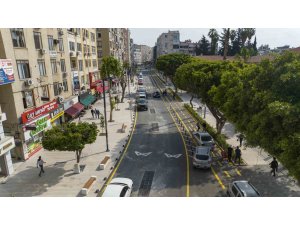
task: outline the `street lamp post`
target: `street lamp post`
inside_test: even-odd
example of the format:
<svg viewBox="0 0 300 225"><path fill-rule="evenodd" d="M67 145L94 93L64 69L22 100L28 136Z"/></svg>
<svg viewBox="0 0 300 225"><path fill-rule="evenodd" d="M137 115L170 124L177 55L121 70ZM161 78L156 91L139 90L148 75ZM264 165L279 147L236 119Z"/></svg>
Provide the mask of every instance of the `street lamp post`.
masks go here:
<svg viewBox="0 0 300 225"><path fill-rule="evenodd" d="M104 105L104 117L105 121L106 137L106 152L107 152L111 151L109 150L108 141L108 135L107 122L106 107L106 101L105 90L104 75L102 78L103 91Z"/></svg>

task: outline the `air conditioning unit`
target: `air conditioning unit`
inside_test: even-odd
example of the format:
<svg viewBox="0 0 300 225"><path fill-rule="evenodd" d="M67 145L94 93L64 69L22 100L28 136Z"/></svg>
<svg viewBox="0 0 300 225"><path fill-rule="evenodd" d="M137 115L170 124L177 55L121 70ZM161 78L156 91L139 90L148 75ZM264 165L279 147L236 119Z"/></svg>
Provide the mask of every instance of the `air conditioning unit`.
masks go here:
<svg viewBox="0 0 300 225"><path fill-rule="evenodd" d="M62 36L64 34L62 30L60 30L59 29L58 34Z"/></svg>
<svg viewBox="0 0 300 225"><path fill-rule="evenodd" d="M81 52L79 51L77 51L76 55L77 53L77 56L81 55Z"/></svg>
<svg viewBox="0 0 300 225"><path fill-rule="evenodd" d="M43 49L39 49L39 53L42 55L44 55L46 52L47 51Z"/></svg>
<svg viewBox="0 0 300 225"><path fill-rule="evenodd" d="M74 32L74 35L77 36L79 34L76 32Z"/></svg>
<svg viewBox="0 0 300 225"><path fill-rule="evenodd" d="M57 39L53 39L53 43L55 44L59 44L59 40Z"/></svg>
<svg viewBox="0 0 300 225"><path fill-rule="evenodd" d="M70 52L70 56L73 56L75 54L72 52Z"/></svg>
<svg viewBox="0 0 300 225"><path fill-rule="evenodd" d="M87 54L87 56L90 56L91 55L89 51Z"/></svg>
<svg viewBox="0 0 300 225"><path fill-rule="evenodd" d="M25 81L25 85L27 86L31 86L33 83L34 82L30 79L26 80Z"/></svg>
<svg viewBox="0 0 300 225"><path fill-rule="evenodd" d="M67 76L67 72L63 72L63 78L66 78Z"/></svg>
<svg viewBox="0 0 300 225"><path fill-rule="evenodd" d="M57 96L59 97L57 99L59 103L62 103L64 100L65 99L61 96Z"/></svg>

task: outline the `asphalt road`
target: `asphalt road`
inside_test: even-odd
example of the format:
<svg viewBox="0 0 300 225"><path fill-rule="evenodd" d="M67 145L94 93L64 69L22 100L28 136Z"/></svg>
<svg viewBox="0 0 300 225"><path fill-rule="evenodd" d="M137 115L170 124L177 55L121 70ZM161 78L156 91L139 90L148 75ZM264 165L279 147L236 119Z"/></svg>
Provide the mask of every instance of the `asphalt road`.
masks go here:
<svg viewBox="0 0 300 225"><path fill-rule="evenodd" d="M164 103L161 99L154 99L148 96L148 111L139 111L137 115L137 123L131 141L122 161L114 177L125 177L133 180L133 189L132 196L140 196L144 197L149 196L157 197L166 196L170 197L174 196L179 197L185 197L187 190L187 169L184 145L181 136ZM144 85L150 94L156 89L153 85L148 75L144 75Z"/></svg>

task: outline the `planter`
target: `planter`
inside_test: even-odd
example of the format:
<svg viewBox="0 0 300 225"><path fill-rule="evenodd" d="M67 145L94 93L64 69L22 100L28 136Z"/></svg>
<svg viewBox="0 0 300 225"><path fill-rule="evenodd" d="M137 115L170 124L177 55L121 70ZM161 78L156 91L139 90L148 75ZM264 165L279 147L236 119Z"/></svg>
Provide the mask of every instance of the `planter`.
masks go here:
<svg viewBox="0 0 300 225"><path fill-rule="evenodd" d="M74 163L74 169L73 170L75 174L80 174L80 166L77 162L75 165Z"/></svg>

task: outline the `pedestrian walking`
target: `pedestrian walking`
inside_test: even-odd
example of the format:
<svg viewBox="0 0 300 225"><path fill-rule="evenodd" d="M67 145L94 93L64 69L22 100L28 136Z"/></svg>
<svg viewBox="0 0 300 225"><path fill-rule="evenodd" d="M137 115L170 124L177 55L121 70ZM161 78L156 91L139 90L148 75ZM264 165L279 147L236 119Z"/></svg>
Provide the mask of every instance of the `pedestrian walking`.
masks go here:
<svg viewBox="0 0 300 225"><path fill-rule="evenodd" d="M91 109L91 113L93 118L94 118L95 112L95 110L93 109Z"/></svg>
<svg viewBox="0 0 300 225"><path fill-rule="evenodd" d="M275 178L276 172L278 172L278 163L275 157L273 157L273 161L269 164L272 170L271 171L271 175L272 173Z"/></svg>
<svg viewBox="0 0 300 225"><path fill-rule="evenodd" d="M235 150L235 164L237 160L239 160L239 164L240 166L241 156L241 151L238 145Z"/></svg>
<svg viewBox="0 0 300 225"><path fill-rule="evenodd" d="M43 167L44 163L46 163L41 157L40 155L37 161L37 168L41 167L40 168L40 172L39 175L41 178L41 174L46 172L44 171Z"/></svg>
<svg viewBox="0 0 300 225"><path fill-rule="evenodd" d="M239 138L236 140L240 142L240 147L242 147L243 140L245 137L242 133L237 136Z"/></svg>
<svg viewBox="0 0 300 225"><path fill-rule="evenodd" d="M230 145L227 150L228 161L231 162L232 159L232 155L233 149Z"/></svg>
<svg viewBox="0 0 300 225"><path fill-rule="evenodd" d="M100 119L100 111L99 110L95 108L95 117L99 119Z"/></svg>
<svg viewBox="0 0 300 225"><path fill-rule="evenodd" d="M173 100L175 100L176 94L177 93L173 92Z"/></svg>
<svg viewBox="0 0 300 225"><path fill-rule="evenodd" d="M196 125L197 127L197 131L199 131L201 127L200 126L200 122L198 121Z"/></svg>
<svg viewBox="0 0 300 225"><path fill-rule="evenodd" d="M202 125L203 127L203 131L206 131L206 128L207 126L205 122L204 121Z"/></svg>

